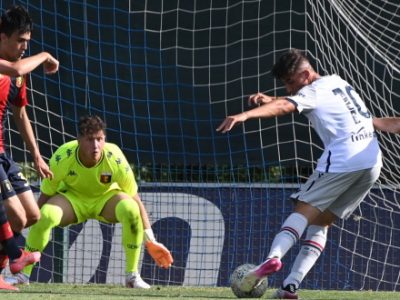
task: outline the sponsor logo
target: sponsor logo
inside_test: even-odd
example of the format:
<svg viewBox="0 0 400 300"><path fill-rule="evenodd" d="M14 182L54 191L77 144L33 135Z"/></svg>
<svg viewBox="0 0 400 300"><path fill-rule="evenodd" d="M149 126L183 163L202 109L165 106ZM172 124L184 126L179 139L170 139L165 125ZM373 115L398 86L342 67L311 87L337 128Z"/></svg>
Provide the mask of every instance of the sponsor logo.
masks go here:
<svg viewBox="0 0 400 300"><path fill-rule="evenodd" d="M362 128L357 132L353 132L351 136L351 140L352 142L356 142L368 139L371 139L375 137L376 136L375 132L369 131L365 131L364 128Z"/></svg>

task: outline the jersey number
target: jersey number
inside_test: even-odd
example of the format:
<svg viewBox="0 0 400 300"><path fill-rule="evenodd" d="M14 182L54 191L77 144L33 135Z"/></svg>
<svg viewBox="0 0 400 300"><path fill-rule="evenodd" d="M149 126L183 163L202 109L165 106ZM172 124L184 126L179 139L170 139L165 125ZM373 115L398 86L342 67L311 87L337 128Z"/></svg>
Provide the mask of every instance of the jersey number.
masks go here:
<svg viewBox="0 0 400 300"><path fill-rule="evenodd" d="M366 118L370 118L371 116L368 110L364 111L363 111L361 106L358 102L359 97L355 98L353 94L352 95L353 88L350 86L346 86L344 92L341 88L337 88L333 90L332 91L334 95L339 95L344 102L349 111L352 116L353 120L356 124L360 123L359 117L361 114L361 116Z"/></svg>

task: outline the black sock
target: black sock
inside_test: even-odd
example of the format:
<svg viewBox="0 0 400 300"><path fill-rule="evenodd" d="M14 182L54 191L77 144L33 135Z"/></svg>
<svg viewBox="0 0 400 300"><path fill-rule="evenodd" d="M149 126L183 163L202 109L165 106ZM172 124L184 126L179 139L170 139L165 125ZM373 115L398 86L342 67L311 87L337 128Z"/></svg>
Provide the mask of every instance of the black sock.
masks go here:
<svg viewBox="0 0 400 300"><path fill-rule="evenodd" d="M8 222L6 213L4 205L2 201L0 201L0 242L3 248L3 249L11 261L12 260L20 257L22 253L17 244L10 226L9 222Z"/></svg>

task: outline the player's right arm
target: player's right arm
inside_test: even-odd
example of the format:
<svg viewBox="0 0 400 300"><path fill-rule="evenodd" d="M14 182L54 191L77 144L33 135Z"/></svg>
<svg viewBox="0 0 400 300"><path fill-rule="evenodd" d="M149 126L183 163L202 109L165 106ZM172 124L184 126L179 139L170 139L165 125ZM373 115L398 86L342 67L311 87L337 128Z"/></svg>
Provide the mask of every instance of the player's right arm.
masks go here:
<svg viewBox="0 0 400 300"><path fill-rule="evenodd" d="M39 65L43 64L44 70L46 74L52 74L58 71L59 65L59 61L50 54L46 52L41 52L41 53L24 58L20 59L16 61L12 62L5 60L0 60L0 73L12 77L16 77L24 75L36 69Z"/></svg>
<svg viewBox="0 0 400 300"><path fill-rule="evenodd" d="M69 165L71 161L75 159L75 152L77 141L72 141L62 145L54 152L49 161L49 167L53 175L51 178L43 178L40 189L41 193L39 197L38 204L40 208L48 199L57 193L59 188L63 181L69 169Z"/></svg>
<svg viewBox="0 0 400 300"><path fill-rule="evenodd" d="M220 132L225 133L231 130L235 126L250 119L259 118L268 118L272 117L285 115L296 111L296 106L290 101L285 97L279 97L267 102L260 106L255 108L235 115L227 116L219 126L216 130Z"/></svg>

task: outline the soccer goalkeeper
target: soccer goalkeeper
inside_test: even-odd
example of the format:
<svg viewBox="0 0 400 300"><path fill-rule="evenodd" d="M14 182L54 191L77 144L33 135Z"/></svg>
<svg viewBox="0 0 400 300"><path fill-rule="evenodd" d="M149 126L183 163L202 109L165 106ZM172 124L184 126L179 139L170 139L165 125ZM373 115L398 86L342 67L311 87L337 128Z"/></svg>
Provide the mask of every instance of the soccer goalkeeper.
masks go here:
<svg viewBox="0 0 400 300"><path fill-rule="evenodd" d="M50 168L54 175L52 179L44 179L41 186L41 193L38 203L41 208L41 218L29 231L26 241L26 251L43 251L48 243L51 230L57 226L65 226L84 222L88 219L95 219L107 223L122 223L122 241L126 259L126 286L130 288L150 288L150 285L143 281L138 271L138 265L143 237L148 251L159 267L169 268L173 262L170 252L163 244L157 242L151 229L147 213L137 192L138 188L132 170L120 148L114 144L105 142L105 123L97 116L84 116L79 120L78 139L64 144L53 154L50 160ZM21 273L17 274L18 283L29 283L29 279L33 266L27 266Z"/></svg>

